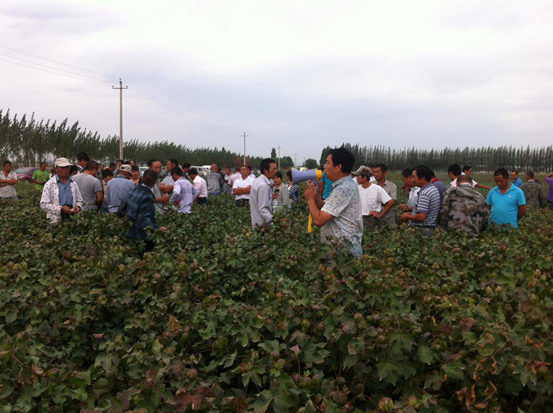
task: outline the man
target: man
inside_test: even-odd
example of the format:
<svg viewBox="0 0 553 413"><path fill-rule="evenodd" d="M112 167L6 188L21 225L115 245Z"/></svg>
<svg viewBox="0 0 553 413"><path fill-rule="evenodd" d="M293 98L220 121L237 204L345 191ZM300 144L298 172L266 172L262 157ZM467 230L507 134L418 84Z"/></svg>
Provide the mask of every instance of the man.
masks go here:
<svg viewBox="0 0 553 413"><path fill-rule="evenodd" d="M101 181L102 181L103 177L102 173L104 169L104 164L100 163L98 165L98 169L96 177Z"/></svg>
<svg viewBox="0 0 553 413"><path fill-rule="evenodd" d="M112 169L108 168L102 171L102 178L103 198L103 202L100 211L103 214L108 213L108 202L109 202L107 198L107 183L114 178L114 175Z"/></svg>
<svg viewBox="0 0 553 413"><path fill-rule="evenodd" d="M511 226L518 229L518 222L524 215L526 211L526 203L523 191L509 182L509 174L506 169L499 169L494 172L494 179L497 185L487 195L486 202L490 211L490 223L501 226Z"/></svg>
<svg viewBox="0 0 553 413"><path fill-rule="evenodd" d="M219 196L221 192L221 188L222 180L221 176L218 171L217 164L212 164L209 172L206 176L207 185L208 189L208 196Z"/></svg>
<svg viewBox="0 0 553 413"><path fill-rule="evenodd" d="M191 180L189 173L191 166L189 163L183 163L181 167L181 168L183 172L183 177L186 179Z"/></svg>
<svg viewBox="0 0 553 413"><path fill-rule="evenodd" d="M190 178L192 179L192 183L194 187L198 193L196 200L197 205L205 205L207 202L208 192L206 180L199 176L196 168L189 169Z"/></svg>
<svg viewBox="0 0 553 413"><path fill-rule="evenodd" d="M373 230L377 224L391 208L395 202L382 187L377 184L371 184L370 179L373 175L371 168L366 167L360 172L357 171L352 174L356 176L362 209L363 223L364 228L367 228ZM385 208L381 208L383 204Z"/></svg>
<svg viewBox="0 0 553 413"><path fill-rule="evenodd" d="M155 197L154 202L155 209L157 213L164 214L164 206L169 202L170 196L168 195L162 195L159 187L159 183L156 181L155 185L151 188L150 188ZM148 161L148 169L151 169L155 171L158 177L160 176L161 172L161 162L155 158Z"/></svg>
<svg viewBox="0 0 553 413"><path fill-rule="evenodd" d="M159 184L159 188L161 192L171 196L173 190L174 182L172 175L172 170L178 167L178 159L168 159L166 163L166 168L167 174L161 183Z"/></svg>
<svg viewBox="0 0 553 413"><path fill-rule="evenodd" d="M545 202L546 197L542 185L535 179L535 175L533 171L527 171L525 174L525 180L526 182L522 184L520 188L524 193L528 210L536 210L540 208Z"/></svg>
<svg viewBox="0 0 553 413"><path fill-rule="evenodd" d="M407 204L403 204L399 205L400 210L408 212L412 211L416 203L416 202L420 188L416 186L414 178L412 174L413 170L412 168L405 168L402 173L402 180L404 184L404 188L408 193L408 200Z"/></svg>
<svg viewBox="0 0 553 413"><path fill-rule="evenodd" d="M462 170L461 176L462 175L466 175L471 176L473 170L471 166L467 165L465 165ZM484 189L489 191L491 188L491 187L481 184L473 180L472 179L472 183L473 187Z"/></svg>
<svg viewBox="0 0 553 413"><path fill-rule="evenodd" d="M191 182L183 177L182 168L176 167L171 170L171 175L174 182L174 186L170 202L177 208L180 213L190 213L193 202L198 195L198 191L194 187Z"/></svg>
<svg viewBox="0 0 553 413"><path fill-rule="evenodd" d="M553 210L553 173L551 173L547 175L544 179L548 185L548 192L546 200L547 200L549 207L549 208Z"/></svg>
<svg viewBox="0 0 553 413"><path fill-rule="evenodd" d="M466 232L469 236L476 237L486 228L489 217L489 212L484 197L476 190L472 186L470 175L462 175L457 178L457 186L449 188L445 193L442 203L442 207L439 220L440 227L446 230L460 230Z"/></svg>
<svg viewBox="0 0 553 413"><path fill-rule="evenodd" d="M228 181L228 185L231 189L231 192L235 180L240 178L241 176L241 168L242 167L238 166L234 168L234 174L230 176Z"/></svg>
<svg viewBox="0 0 553 413"><path fill-rule="evenodd" d="M80 169L79 168L79 173L83 172L85 169L87 165L90 160L89 156L84 152L81 152L76 155L77 163Z"/></svg>
<svg viewBox="0 0 553 413"><path fill-rule="evenodd" d="M229 179L231 178L232 174L232 172L230 166L226 166L224 170L223 188L223 192L226 193L232 193L232 188L233 187L229 186Z"/></svg>
<svg viewBox="0 0 553 413"><path fill-rule="evenodd" d="M7 200L16 201L18 200L17 193L15 187L17 183L17 175L15 172L11 172L12 162L7 159L3 164L3 170L0 176L0 200Z"/></svg>
<svg viewBox="0 0 553 413"><path fill-rule="evenodd" d="M430 237L434 235L441 206L441 201L439 193L435 186L431 184L432 172L430 168L423 165L419 165L413 169L413 174L414 182L420 189L416 203L411 212L404 212L400 218L402 222L409 222L409 225L417 227L423 237Z"/></svg>
<svg viewBox="0 0 553 413"><path fill-rule="evenodd" d="M114 170L114 176L118 176L119 174L119 170L121 166L124 162L122 159L120 159L117 161L116 168Z"/></svg>
<svg viewBox="0 0 553 413"><path fill-rule="evenodd" d="M50 179L50 175L48 171L45 170L47 166L46 162L40 162L39 167L39 169L35 170L33 173L32 178L30 182L35 184L34 186L37 191L42 191L45 183Z"/></svg>
<svg viewBox="0 0 553 413"><path fill-rule="evenodd" d="M522 182L518 174L518 171L516 170L512 170L510 173L511 178L512 180L512 184L517 187L520 187L522 184Z"/></svg>
<svg viewBox="0 0 553 413"><path fill-rule="evenodd" d="M273 159L265 158L260 164L261 175L255 179L251 185L250 194L250 202L251 219L252 229L257 226L272 225L272 198L270 184L277 171L276 163Z"/></svg>
<svg viewBox="0 0 553 413"><path fill-rule="evenodd" d="M336 241L340 244L344 245L355 258L362 256L362 248L361 244L363 231L362 210L357 184L350 177L355 160L354 155L344 147L331 150L326 159L324 170L326 175L333 183L329 197L324 201L317 194L317 183L307 183L304 194L313 223L321 228L321 242L326 243Z"/></svg>
<svg viewBox="0 0 553 413"><path fill-rule="evenodd" d="M233 182L232 194L235 196L235 202L236 206L245 206L249 205L250 201L250 194L252 186L254 181L249 174L249 170L246 166L242 166L240 171L241 173L241 177Z"/></svg>
<svg viewBox="0 0 553 413"><path fill-rule="evenodd" d="M252 169L251 165L247 165L247 168L249 172L249 176L253 179L256 179L256 177L252 170Z"/></svg>
<svg viewBox="0 0 553 413"><path fill-rule="evenodd" d="M110 169L114 174L115 176L115 172L117 168L117 164L112 162L112 164L111 162L108 169Z"/></svg>
<svg viewBox="0 0 553 413"><path fill-rule="evenodd" d="M84 172L78 175L73 178L74 182L78 185L83 200L82 207L82 211L97 211L101 205L103 198L103 189L102 184L96 177L98 166L97 162L93 161L89 161L86 165Z"/></svg>
<svg viewBox="0 0 553 413"><path fill-rule="evenodd" d="M122 203L127 201L130 193L136 186L130 181L132 168L130 164L122 164L119 169L119 174L107 183L107 189L108 211L111 213L117 213Z"/></svg>
<svg viewBox="0 0 553 413"><path fill-rule="evenodd" d="M397 186L392 182L387 179L387 167L384 163L376 164L373 170L374 177L378 186L382 187L388 195L393 201L388 211L381 217L380 221L388 224L395 225L396 223L394 207L397 200Z"/></svg>
<svg viewBox="0 0 553 413"><path fill-rule="evenodd" d="M440 199L443 200L444 195L447 189L445 185L436 177L434 172L432 170L432 175L431 184L435 186L438 191L440 195Z"/></svg>
<svg viewBox="0 0 553 413"><path fill-rule="evenodd" d="M70 216L80 212L82 208L82 199L81 194L77 185L69 176L69 169L72 164L65 158L57 158L55 162L56 175L45 183L40 203L41 209L45 211L48 218L51 224L59 223L60 217L62 222L69 220Z"/></svg>

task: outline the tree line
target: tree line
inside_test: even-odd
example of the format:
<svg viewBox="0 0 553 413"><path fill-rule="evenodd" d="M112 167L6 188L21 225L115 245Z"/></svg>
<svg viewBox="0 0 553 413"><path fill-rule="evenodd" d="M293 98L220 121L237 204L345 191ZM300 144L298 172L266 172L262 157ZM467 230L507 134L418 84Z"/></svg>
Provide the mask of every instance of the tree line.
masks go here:
<svg viewBox="0 0 553 413"><path fill-rule="evenodd" d="M423 164L438 172L445 172L451 164L470 165L474 171L489 172L501 168L523 171L532 170L536 172L551 172L553 168L553 146L538 148L505 146L497 147L466 148L422 149L413 148L394 149L380 145L374 146L363 146L344 143L343 146L354 154L356 160L355 167L380 163L385 163L390 171L401 171L405 168ZM333 148L327 147L322 150L320 164L323 165L329 152Z"/></svg>
<svg viewBox="0 0 553 413"><path fill-rule="evenodd" d="M9 109L5 112L0 108L0 160L9 159L17 165L33 166L42 161L51 160L58 157L74 158L77 153L86 152L91 158L104 163L115 162L119 156L119 137L115 135L109 135L103 138L97 133L81 128L78 121L70 125L66 118L62 122L38 120L33 115L11 116ZM167 141L158 141L144 143L134 139L123 142L123 151L125 159L133 159L140 164L145 164L149 159L156 158L163 160L172 158L195 165L202 165L215 163L219 166L237 166L243 164L243 154L229 151L224 148L201 148L193 149ZM257 168L262 159L261 157L246 157L246 163Z"/></svg>

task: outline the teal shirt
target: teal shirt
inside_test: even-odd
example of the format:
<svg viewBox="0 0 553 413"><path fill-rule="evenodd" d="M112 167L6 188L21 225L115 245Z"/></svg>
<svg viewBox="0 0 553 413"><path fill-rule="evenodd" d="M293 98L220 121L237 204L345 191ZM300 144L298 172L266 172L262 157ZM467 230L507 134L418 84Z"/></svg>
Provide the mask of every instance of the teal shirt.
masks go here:
<svg viewBox="0 0 553 413"><path fill-rule="evenodd" d="M512 225L514 228L518 228L517 218L518 212L518 207L526 204L525 196L522 190L511 184L504 194L501 194L497 186L491 189L488 194L486 200L486 205L491 206L490 217L490 223L493 223L497 225Z"/></svg>

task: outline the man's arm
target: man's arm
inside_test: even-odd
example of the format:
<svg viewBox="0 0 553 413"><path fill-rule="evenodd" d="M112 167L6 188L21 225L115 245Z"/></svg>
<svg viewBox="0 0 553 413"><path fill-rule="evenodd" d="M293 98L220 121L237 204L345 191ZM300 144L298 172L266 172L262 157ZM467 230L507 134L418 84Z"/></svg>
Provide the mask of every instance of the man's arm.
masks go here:
<svg viewBox="0 0 553 413"><path fill-rule="evenodd" d="M382 209L380 213L379 213L375 211L372 211L368 214L373 216L376 218L380 218L386 214L392 207L396 202L396 200L394 199L390 199L389 201L384 204L384 208Z"/></svg>
<svg viewBox="0 0 553 413"><path fill-rule="evenodd" d="M314 224L319 227L322 227L332 219L332 215L325 212L321 211L322 206L320 208L317 203L317 199L321 200L317 193L317 184L311 184L308 182L305 187L304 196L307 202L309 211L312 218ZM321 201L322 205L324 205L324 202Z"/></svg>
<svg viewBox="0 0 553 413"><path fill-rule="evenodd" d="M400 220L404 222L408 221L423 222L426 218L426 213L420 212L416 214L413 215L413 214L409 212L405 212L400 216Z"/></svg>
<svg viewBox="0 0 553 413"><path fill-rule="evenodd" d="M15 178L11 178L13 179L0 179L0 183L2 183L6 185L15 185L17 183L17 179Z"/></svg>
<svg viewBox="0 0 553 413"><path fill-rule="evenodd" d="M271 197L271 190L269 186L264 185L259 187L257 192L259 212L265 223L266 224L272 224Z"/></svg>
<svg viewBox="0 0 553 413"><path fill-rule="evenodd" d="M526 211L526 205L520 205L518 206L517 221L518 221L525 215Z"/></svg>
<svg viewBox="0 0 553 413"><path fill-rule="evenodd" d="M485 189L487 190L491 190L492 188L493 187L486 186L482 184L478 183L474 186L477 188Z"/></svg>

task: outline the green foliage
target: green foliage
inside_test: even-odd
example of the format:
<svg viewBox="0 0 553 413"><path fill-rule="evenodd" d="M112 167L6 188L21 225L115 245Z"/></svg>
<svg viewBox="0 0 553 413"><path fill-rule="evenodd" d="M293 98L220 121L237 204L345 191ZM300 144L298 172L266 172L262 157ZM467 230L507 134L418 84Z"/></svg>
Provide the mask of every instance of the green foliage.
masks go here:
<svg viewBox="0 0 553 413"><path fill-rule="evenodd" d="M423 412L492 411L550 411L553 388L553 280L553 213L545 209L525 218L518 231L488 232L477 240L455 233L438 233L434 239L424 239L407 227L365 233L363 258L353 261L345 250L320 244L318 231L306 235L307 213L303 203L276 219L273 228L254 231L250 229L248 209L234 207L231 197L222 196L186 215L169 213L158 220L168 228L165 234L155 233L156 248L141 258L140 246L123 238L128 222L92 213L82 214L67 225L48 227L32 185L17 184L21 202L0 205L0 411L182 412L186 410L219 411L383 411Z"/></svg>
<svg viewBox="0 0 553 413"><path fill-rule="evenodd" d="M318 168L320 167L315 159L312 159L310 158L305 160L304 165L307 169L313 169Z"/></svg>

